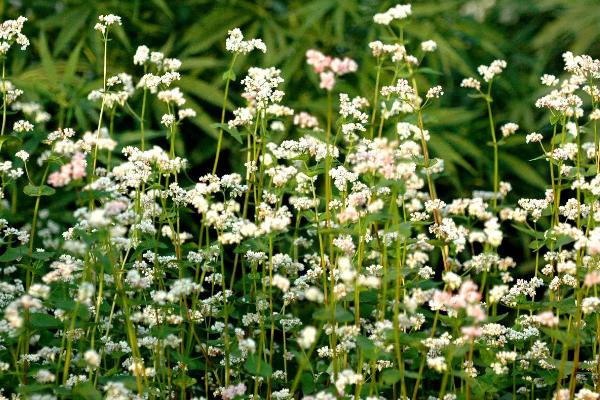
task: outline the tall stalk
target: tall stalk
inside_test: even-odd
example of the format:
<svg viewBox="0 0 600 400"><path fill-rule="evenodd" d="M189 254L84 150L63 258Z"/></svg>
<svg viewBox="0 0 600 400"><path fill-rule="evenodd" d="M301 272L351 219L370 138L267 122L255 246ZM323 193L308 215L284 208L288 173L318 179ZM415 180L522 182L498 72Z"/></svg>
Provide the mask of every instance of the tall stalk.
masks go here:
<svg viewBox="0 0 600 400"><path fill-rule="evenodd" d="M217 146L214 163L213 165L212 174L215 174L217 169L221 150L224 131L223 126L225 122L225 117L226 113L228 96L230 83L234 75L233 68L238 54L237 52L233 54L231 62L227 71L225 75L226 77L225 89L224 93L221 113L221 117L218 136Z"/></svg>
<svg viewBox="0 0 600 400"><path fill-rule="evenodd" d="M494 210L498 209L497 208L497 200L499 192L499 146L497 140L493 115L491 107L492 98L491 97L492 81L490 81L488 85L487 95L485 98L487 109L489 125L490 125L490 133L492 138L493 152L493 194L492 205Z"/></svg>

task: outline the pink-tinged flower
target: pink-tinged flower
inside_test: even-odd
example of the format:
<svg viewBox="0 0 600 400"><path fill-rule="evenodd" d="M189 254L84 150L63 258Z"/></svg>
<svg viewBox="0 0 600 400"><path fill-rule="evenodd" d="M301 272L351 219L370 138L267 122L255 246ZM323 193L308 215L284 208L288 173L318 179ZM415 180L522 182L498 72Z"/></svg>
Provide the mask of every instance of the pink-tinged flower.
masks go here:
<svg viewBox="0 0 600 400"><path fill-rule="evenodd" d="M70 181L70 173L67 171L68 165L62 165L61 170L50 174L48 177L47 183L51 186L56 187L61 187L67 185Z"/></svg>
<svg viewBox="0 0 600 400"><path fill-rule="evenodd" d="M471 317L477 321L481 321L485 320L486 316L486 314L483 308L480 304L471 304L467 306L466 310L467 316Z"/></svg>
<svg viewBox="0 0 600 400"><path fill-rule="evenodd" d="M474 326L468 326L466 327L462 327L461 330L462 334L467 337L471 339L478 337L482 335L482 330L480 327Z"/></svg>
<svg viewBox="0 0 600 400"><path fill-rule="evenodd" d="M77 180L75 179L80 179L86 176L86 172L87 162L84 153L75 153L71 161L72 171L71 169L72 179Z"/></svg>
<svg viewBox="0 0 600 400"><path fill-rule="evenodd" d="M221 391L221 396L223 400L231 400L235 398L237 396L243 396L246 391L246 385L242 383L235 385L231 385Z"/></svg>
<svg viewBox="0 0 600 400"><path fill-rule="evenodd" d="M317 50L311 49L306 52L307 63L313 67L314 72L320 75L320 88L331 91L336 81L336 76L340 76L357 71L358 67L357 63L349 57L339 58L333 58L330 56L325 55Z"/></svg>
<svg viewBox="0 0 600 400"><path fill-rule="evenodd" d="M318 50L310 49L306 52L307 64L311 65L316 73L319 74L324 71L331 65L332 59L330 56L326 56Z"/></svg>
<svg viewBox="0 0 600 400"><path fill-rule="evenodd" d="M105 213L108 215L114 216L119 214L126 210L127 208L127 203L124 201L118 200L114 200L106 203L105 208Z"/></svg>
<svg viewBox="0 0 600 400"><path fill-rule="evenodd" d="M587 287L591 287L600 284L600 271L595 270L597 271L588 272L585 277L584 284Z"/></svg>
<svg viewBox="0 0 600 400"><path fill-rule="evenodd" d="M463 282L459 290L459 296L463 297L467 303L473 303L477 302L481 300L481 295L478 291L477 285L472 281L468 280Z"/></svg>
<svg viewBox="0 0 600 400"><path fill-rule="evenodd" d="M430 301L429 304L432 310L436 310L445 309L445 306L450 304L452 297L451 293L444 291L435 290L433 297Z"/></svg>
<svg viewBox="0 0 600 400"><path fill-rule="evenodd" d="M448 302L447 301L447 305L454 309L458 310L466 307L467 303L464 297L460 296L452 296Z"/></svg>
<svg viewBox="0 0 600 400"><path fill-rule="evenodd" d="M320 88L330 91L332 90L335 84L335 75L332 71L328 71L326 72L321 72L320 75Z"/></svg>
<svg viewBox="0 0 600 400"><path fill-rule="evenodd" d="M533 317L534 321L540 324L541 325L549 327L554 327L558 325L559 323L559 318L554 315L552 311L545 311Z"/></svg>
<svg viewBox="0 0 600 400"><path fill-rule="evenodd" d="M357 71L358 67L357 63L353 60L347 57L343 59L335 58L331 63L330 67L333 72L338 75L342 75L353 72Z"/></svg>
<svg viewBox="0 0 600 400"><path fill-rule="evenodd" d="M72 180L80 179L86 176L86 172L87 162L84 153L75 153L70 162L61 166L60 170L50 174L47 181L50 186L57 187L67 186Z"/></svg>

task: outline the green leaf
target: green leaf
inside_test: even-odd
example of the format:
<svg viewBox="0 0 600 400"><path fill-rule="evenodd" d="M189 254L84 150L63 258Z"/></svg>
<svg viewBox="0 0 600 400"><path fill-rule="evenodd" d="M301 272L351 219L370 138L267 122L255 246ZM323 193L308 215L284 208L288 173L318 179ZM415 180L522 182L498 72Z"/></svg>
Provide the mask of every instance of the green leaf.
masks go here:
<svg viewBox="0 0 600 400"><path fill-rule="evenodd" d="M396 369L385 369L382 373L381 377L385 385L392 385L400 381L401 377L402 377L400 371Z"/></svg>
<svg viewBox="0 0 600 400"><path fill-rule="evenodd" d="M27 195L32 197L45 196L50 196L56 193L55 189L51 187L46 185L36 186L29 184L24 187L23 192Z"/></svg>
<svg viewBox="0 0 600 400"><path fill-rule="evenodd" d="M31 255L32 260L33 259L40 260L47 260L51 258L54 254L54 252L50 252L46 251L41 252L33 251Z"/></svg>
<svg viewBox="0 0 600 400"><path fill-rule="evenodd" d="M224 81L228 80L229 79L231 81L235 81L236 79L236 75L233 70L229 70L225 72L222 77Z"/></svg>
<svg viewBox="0 0 600 400"><path fill-rule="evenodd" d="M417 72L425 74L436 75L443 75L443 73L441 72L428 67L421 67L423 68L418 68Z"/></svg>
<svg viewBox="0 0 600 400"><path fill-rule="evenodd" d="M65 66L63 77L64 84L69 85L72 81L75 76L77 68L82 47L83 47L84 41L85 40L81 39L76 46L72 51Z"/></svg>
<svg viewBox="0 0 600 400"><path fill-rule="evenodd" d="M304 372L301 376L300 380L301 384L302 390L305 394L309 394L314 392L316 388L315 381L315 380L311 373L307 372Z"/></svg>
<svg viewBox="0 0 600 400"><path fill-rule="evenodd" d="M504 168L511 171L514 175L518 177L523 181L537 188L544 189L546 188L546 182L536 170L529 164L518 157L510 154L503 153L500 158Z"/></svg>
<svg viewBox="0 0 600 400"><path fill-rule="evenodd" d="M227 132L237 141L241 144L243 144L243 140L241 135L239 131L238 131L236 127L231 127L227 124L215 123L211 125L211 126L215 128L219 128Z"/></svg>
<svg viewBox="0 0 600 400"><path fill-rule="evenodd" d="M24 256L28 253L28 248L25 246L21 246L19 247L9 248L5 253L0 256L0 262L9 262L14 261Z"/></svg>
<svg viewBox="0 0 600 400"><path fill-rule="evenodd" d="M172 19L174 16L172 11L164 0L152 0L152 1L156 6L163 13L167 16Z"/></svg>
<svg viewBox="0 0 600 400"><path fill-rule="evenodd" d="M184 376L179 376L172 381L179 387L190 387L197 383L197 380L186 375L182 375Z"/></svg>
<svg viewBox="0 0 600 400"><path fill-rule="evenodd" d="M269 377L272 373L272 369L270 365L264 360L260 359L255 353L249 356L244 365L245 369L251 374L257 376Z"/></svg>
<svg viewBox="0 0 600 400"><path fill-rule="evenodd" d="M540 329L548 336L559 341L567 348L571 348L575 346L576 342L576 336L568 333L557 328L555 329L545 328Z"/></svg>
<svg viewBox="0 0 600 400"><path fill-rule="evenodd" d="M40 31L40 36L38 40L38 44L41 61L44 72L48 80L54 88L56 86L58 81L57 74L57 70L55 61L52 56L48 47L48 43L44 31Z"/></svg>
<svg viewBox="0 0 600 400"><path fill-rule="evenodd" d="M334 319L338 322L350 322L354 320L353 314L349 311L344 309L338 305L334 313ZM327 308L321 308L313 313L313 318L319 320L325 321L330 320L331 316L331 311Z"/></svg>
<svg viewBox="0 0 600 400"><path fill-rule="evenodd" d="M528 246L529 248L535 251L539 251L545 244L545 242L534 239L534 240L531 241Z"/></svg>
<svg viewBox="0 0 600 400"><path fill-rule="evenodd" d="M221 90L207 82L196 78L186 77L182 77L179 81L179 85L182 91L192 94L203 100L221 108L224 94Z"/></svg>
<svg viewBox="0 0 600 400"><path fill-rule="evenodd" d="M21 142L21 139L15 136L11 135L0 136L0 148L6 143L14 141L17 142Z"/></svg>
<svg viewBox="0 0 600 400"><path fill-rule="evenodd" d="M62 23L62 28L57 37L54 46L53 56L57 56L68 45L86 23L90 10L87 6L80 7L71 9L69 14L64 16Z"/></svg>
<svg viewBox="0 0 600 400"><path fill-rule="evenodd" d="M63 323L56 318L50 315L43 313L31 313L29 319L32 326L38 328L59 328L63 327Z"/></svg>
<svg viewBox="0 0 600 400"><path fill-rule="evenodd" d="M399 235L405 238L409 238L411 234L411 230L412 224L411 222L403 222L398 225L398 227L397 231Z"/></svg>
<svg viewBox="0 0 600 400"><path fill-rule="evenodd" d="M72 393L74 396L82 398L86 400L102 400L102 396L100 392L96 389L92 383L88 381L88 382L79 383L73 388Z"/></svg>
<svg viewBox="0 0 600 400"><path fill-rule="evenodd" d="M377 348L373 342L373 341L368 338L361 335L356 337L356 341L357 345L363 353L363 356L370 360L375 361L378 359L378 352Z"/></svg>

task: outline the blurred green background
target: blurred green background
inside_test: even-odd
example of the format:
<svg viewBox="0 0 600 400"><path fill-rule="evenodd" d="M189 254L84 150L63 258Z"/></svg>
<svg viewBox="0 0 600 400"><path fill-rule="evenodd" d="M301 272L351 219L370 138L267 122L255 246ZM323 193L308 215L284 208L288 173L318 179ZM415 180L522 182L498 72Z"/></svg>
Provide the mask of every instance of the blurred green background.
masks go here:
<svg viewBox="0 0 600 400"><path fill-rule="evenodd" d="M34 45L26 52L14 52L9 65L9 78L25 90L27 99L41 101L55 117L47 128L52 131L58 125L75 127L78 132L93 128L97 120L98 107L87 100L88 91L101 86L101 54L99 35L92 29L99 14L114 13L123 17L123 26L116 30L109 48L109 74L128 72L139 78L143 72L131 62L137 46L143 44L183 61L181 87L199 116L183 126L178 145L180 154L185 155L194 167L190 177L210 171L216 143L216 130L210 125L219 118L224 84L222 74L231 58L224 48L227 30L239 26L247 37L261 37L269 47L267 54L254 54L237 62L237 76L241 77L250 65L280 67L285 78L286 103L297 110L304 110L323 116L325 98L318 88L317 77L306 67L304 54L307 49L316 48L330 54L353 57L360 64L359 72L340 83L338 90L370 97L373 90L375 70L367 45L374 39L385 40L385 30L372 23L372 15L396 4L388 1L366 0L272 0L252 1L230 0L167 0L75 1L14 0L1 2L2 19L23 15L29 18L25 31ZM447 174L440 182L442 198L464 195L475 189L490 189L491 148L486 146L489 136L483 101L467 97L467 91L458 87L462 78L475 75L476 67L498 58L506 59L509 66L494 89L494 110L498 125L512 120L521 126L520 134L512 137L502 148L502 179L511 181L517 195L539 196L547 181L543 161L528 162L539 154L539 148L524 145L524 135L534 130L544 132L547 118L532 105L543 90L538 79L545 72L560 75L562 70L561 54L567 50L599 57L600 2L592 0L430 0L413 2L413 16L407 24L408 48L415 49L423 40L434 39L439 49L425 60L425 65L438 72L420 78L444 86L446 94L428 116L426 124L432 135L431 152L446 159ZM137 143L135 119L125 110L119 110L115 125L123 142ZM220 166L222 172L238 168L242 161L236 141L226 138L226 153ZM158 102L152 104L151 122L157 142L163 139L159 121L164 111ZM232 88L232 107L242 104L237 79ZM139 110L140 95L131 102L132 109Z"/></svg>

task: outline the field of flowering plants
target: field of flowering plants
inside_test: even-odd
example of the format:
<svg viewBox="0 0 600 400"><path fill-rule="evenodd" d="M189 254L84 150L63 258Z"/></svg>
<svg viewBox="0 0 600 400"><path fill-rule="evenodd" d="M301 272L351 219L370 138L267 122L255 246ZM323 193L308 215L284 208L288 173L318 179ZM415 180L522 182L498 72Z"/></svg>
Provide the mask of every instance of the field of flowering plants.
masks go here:
<svg viewBox="0 0 600 400"><path fill-rule="evenodd" d="M279 69L277 64L247 62L272 51L259 35L232 27L215 39L227 56L216 64L193 56L192 64L218 66L219 92L186 76L185 61L124 35L125 16L102 13L88 27L80 18L93 46L83 48L83 38L60 64L43 31L33 32L25 15L0 24L1 97L0 170L0 399L275 399L335 400L424 399L505 399L600 400L600 104L600 60L565 49L555 63L559 68L536 75L536 99L526 106L542 116L537 131L521 128L522 121L498 117L510 62L492 58L454 85L445 83L458 73L428 62L441 48L437 41L419 36L411 4L397 4L370 10L373 37L365 37L361 52L369 64L347 53L309 47L297 69ZM465 119L474 129L460 144L465 155L453 153L440 134L440 121L470 109L480 109L480 123ZM18 73L33 46L39 52L43 75ZM185 135L197 135L192 142L199 152L214 145L214 151L192 162ZM114 68L123 40L132 49L124 70ZM188 95L188 91L219 108L208 113ZM486 157L480 172L465 160L466 154ZM291 93L282 90L291 75L303 82ZM38 79L53 86L41 92L54 103L40 101ZM482 178L464 180L456 165ZM189 121L214 134L214 142L207 139ZM51 43L65 48L74 34ZM80 55L98 68L81 69ZM453 101L466 108L448 112ZM355 79L366 64L372 71ZM85 103L72 100L85 91ZM319 97L302 97L301 88Z"/></svg>

